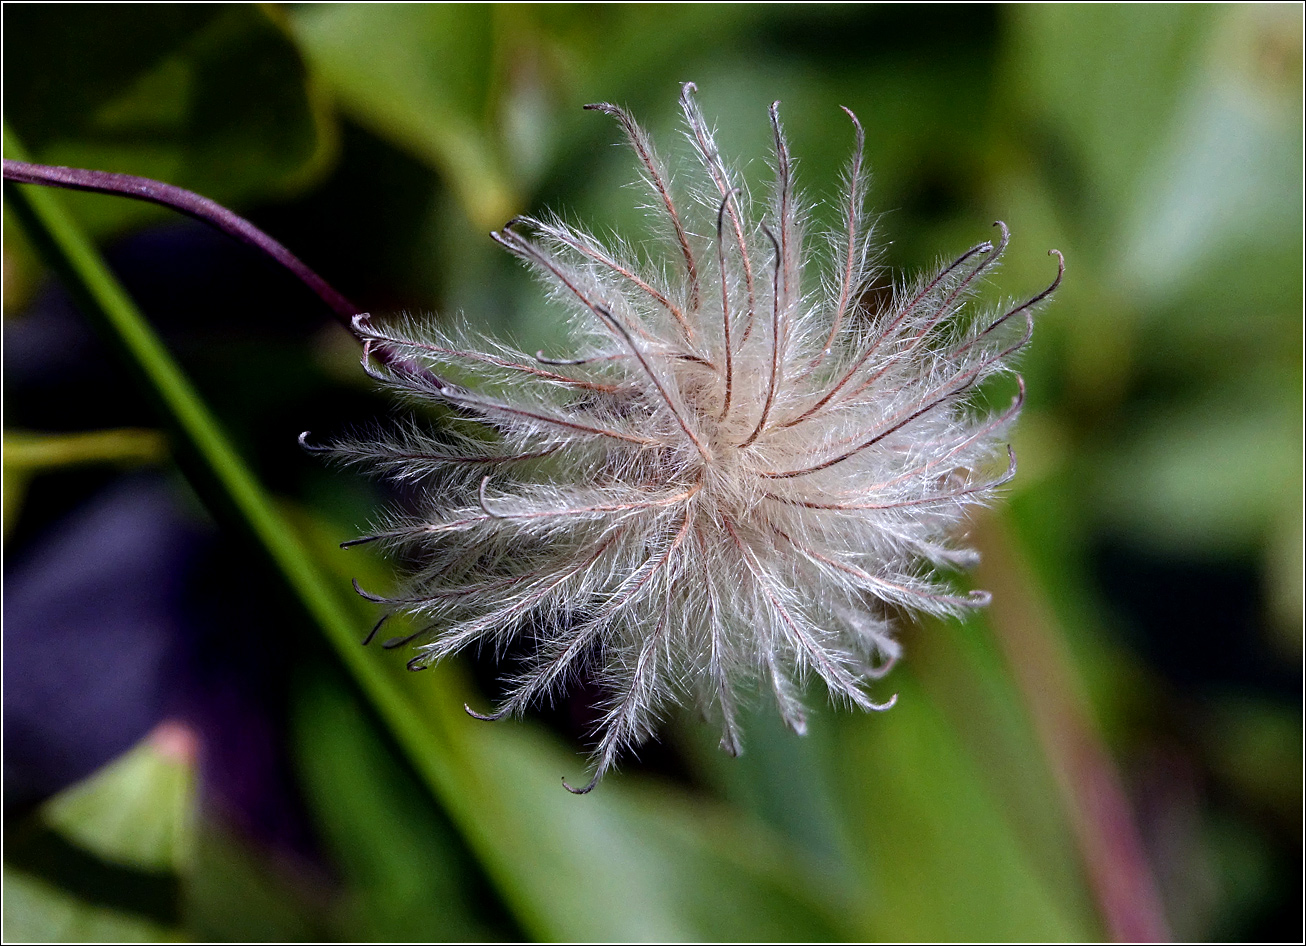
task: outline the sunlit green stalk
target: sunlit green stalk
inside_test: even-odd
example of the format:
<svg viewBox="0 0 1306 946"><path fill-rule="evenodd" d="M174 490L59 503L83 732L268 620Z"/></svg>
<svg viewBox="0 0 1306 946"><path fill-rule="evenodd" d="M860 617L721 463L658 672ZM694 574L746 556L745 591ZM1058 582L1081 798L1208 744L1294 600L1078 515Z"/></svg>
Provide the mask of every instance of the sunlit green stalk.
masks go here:
<svg viewBox="0 0 1306 946"><path fill-rule="evenodd" d="M531 907L513 894L516 890L489 834L490 829L476 819L465 773L457 773L453 748L427 726L424 717L378 663L359 646L360 630L350 612L344 608L293 527L285 520L234 447L194 387L54 193L43 187L22 187L5 182L5 201L48 265L59 274L81 308L119 352L160 411L181 469L217 520L233 524L256 542L315 623L319 626L437 800L459 828L529 932L548 937ZM2 145L7 156L23 159L22 148L6 126Z"/></svg>

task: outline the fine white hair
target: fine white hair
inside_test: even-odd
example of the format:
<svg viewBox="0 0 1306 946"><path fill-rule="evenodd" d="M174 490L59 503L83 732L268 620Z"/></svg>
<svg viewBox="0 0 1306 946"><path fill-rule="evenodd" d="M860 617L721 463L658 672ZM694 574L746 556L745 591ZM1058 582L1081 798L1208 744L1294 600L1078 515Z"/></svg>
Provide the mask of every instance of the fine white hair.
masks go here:
<svg viewBox="0 0 1306 946"><path fill-rule="evenodd" d="M987 603L987 592L954 593L933 572L974 559L955 537L968 507L988 501L1015 473L1015 456L1004 440L1024 400L1023 381L1009 407L987 414L970 403L978 383L1005 371L1030 336L1033 310L1060 284L1063 260L1054 283L1028 301L980 316L970 312L976 287L995 267L1008 244L1007 226L916 283L884 285L864 210L863 129L849 110L856 141L838 207L840 226L811 258L777 103L771 107L774 182L760 215L718 147L687 82L680 97L697 180L685 201L647 136L625 110L610 104L587 106L616 118L635 153L665 249L661 263L553 218L517 218L491 236L533 270L570 315L573 350L555 358L517 353L463 329L442 329L429 321L356 319L368 372L401 395L445 406L455 419L437 433L412 422L384 435L334 441L319 449L424 488L424 508L416 515L394 515L356 543L377 542L414 564L403 591L388 597L359 592L417 620L421 631L386 645L415 644L414 670L469 647L529 645L494 720L554 697L584 672L605 692L594 753L593 787L625 749L645 741L670 706L692 701L721 726L721 748L739 753L738 700L757 687L771 692L784 722L801 734L806 726L799 684L815 673L835 701L872 711L893 705L866 692L900 656L891 621L901 609L950 616Z"/></svg>

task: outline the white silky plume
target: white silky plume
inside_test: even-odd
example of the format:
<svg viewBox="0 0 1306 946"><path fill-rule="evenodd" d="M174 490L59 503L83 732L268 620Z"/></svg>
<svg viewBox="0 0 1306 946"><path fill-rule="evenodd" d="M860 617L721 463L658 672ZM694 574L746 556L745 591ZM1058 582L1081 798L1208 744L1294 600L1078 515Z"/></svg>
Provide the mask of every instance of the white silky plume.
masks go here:
<svg viewBox="0 0 1306 946"><path fill-rule="evenodd" d="M404 591L393 597L366 596L414 616L423 630L391 645L415 643L414 670L467 648L525 643L525 662L493 720L555 697L583 672L605 692L589 791L625 750L649 738L666 709L690 701L720 724L722 749L740 752L737 705L759 689L770 693L787 724L803 733L802 683L815 673L836 701L873 711L893 704L867 692L900 656L891 621L902 610L951 615L987 603L986 592L959 595L938 583L934 568L967 565L975 555L954 543L967 507L987 501L1016 471L1005 434L1021 408L1023 382L1009 408L987 415L967 403L979 383L1004 371L1031 334L1031 313L1060 283L1063 262L1051 287L1022 304L981 317L967 311L975 290L1007 247L1007 227L925 279L884 290L866 218L862 128L850 111L856 142L839 205L840 225L811 257L777 105L771 106L774 181L765 208L754 208L737 172L724 161L686 83L681 99L697 182L683 204L648 137L623 109L607 104L588 106L616 118L634 150L661 240L652 259L552 219L518 218L491 236L528 265L569 312L573 351L531 357L428 321L354 322L370 354L385 348L385 367L365 355L368 372L405 396L451 408L449 428L431 432L414 423L383 436L337 442L320 449L422 487L426 508L416 517L396 516L359 542L379 542L414 565Z"/></svg>

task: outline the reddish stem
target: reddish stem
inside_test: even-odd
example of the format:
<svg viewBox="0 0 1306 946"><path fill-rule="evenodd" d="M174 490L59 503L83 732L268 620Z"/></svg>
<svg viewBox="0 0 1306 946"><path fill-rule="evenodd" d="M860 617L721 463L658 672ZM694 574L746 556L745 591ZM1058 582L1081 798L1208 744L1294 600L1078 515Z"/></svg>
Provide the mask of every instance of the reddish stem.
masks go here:
<svg viewBox="0 0 1306 946"><path fill-rule="evenodd" d="M2 162L4 180L120 196L162 205L210 225L264 253L293 274L320 298L352 332L351 320L361 310L281 244L243 218L212 200L180 187L133 175L75 168L49 166L6 159Z"/></svg>
<svg viewBox="0 0 1306 946"><path fill-rule="evenodd" d="M1171 939L1161 900L1129 799L1118 770L1095 725L1056 626L1056 619L1037 591L1015 543L995 519L989 519L990 528L983 530L981 581L994 592L990 612L992 627L1030 710L1040 740L1065 799L1086 872L1111 940L1119 942L1163 942Z"/></svg>
<svg viewBox="0 0 1306 946"><path fill-rule="evenodd" d="M92 192L150 202L172 209L215 228L263 253L295 276L328 306L341 324L357 337L361 337L353 321L361 310L280 243L245 219L212 200L180 187L133 175L85 169L42 165L18 160L3 159L3 178L8 181ZM383 344L374 349L375 358L386 366L428 378L442 385L446 383L428 369L400 356L391 348Z"/></svg>

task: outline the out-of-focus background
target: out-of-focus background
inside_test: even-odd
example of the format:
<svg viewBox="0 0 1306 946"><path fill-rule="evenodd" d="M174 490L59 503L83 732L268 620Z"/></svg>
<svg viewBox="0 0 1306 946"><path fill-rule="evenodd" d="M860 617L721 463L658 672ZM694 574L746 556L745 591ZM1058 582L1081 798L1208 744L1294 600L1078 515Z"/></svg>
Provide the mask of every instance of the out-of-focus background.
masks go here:
<svg viewBox="0 0 1306 946"><path fill-rule="evenodd" d="M6 5L3 22L5 139L40 161L144 174L199 191L249 216L371 313L463 314L475 327L534 352L561 337L532 280L485 235L515 213L550 208L601 233L647 234L633 161L612 121L580 107L595 100L626 104L668 153L684 152L675 97L692 78L727 156L759 187L767 174L769 102L779 98L803 190L813 200L832 198L853 137L842 104L863 121L886 266L917 273L985 238L1000 217L1014 234L991 298L1029 296L1052 277L1051 246L1066 254L1067 276L1023 357L1029 397L1014 439L1021 466L1006 501L972 525L993 607L969 621L905 626L906 658L889 678L900 704L874 717L834 712L815 691L810 736L790 736L759 699L738 761L715 751L715 735L688 712L589 797L568 796L558 777L583 778L588 693L523 721L486 726L461 713L494 692L494 662L470 659L409 676L400 653L335 650L220 500L194 491L159 408L47 270L7 208L4 235L4 933L7 939L1079 940L1112 937L1300 941L1302 936L1302 7L1294 4L1219 6L507 6L349 5ZM402 495L300 451L298 433L330 436L412 413L378 395L358 367L358 348L312 295L249 250L164 210L110 197L62 194L322 569L362 639L376 614L348 585L387 588L393 568L364 549L336 550Z"/></svg>

